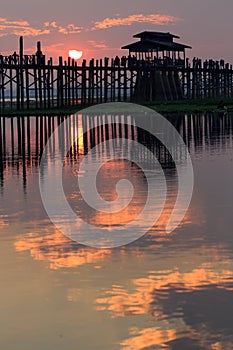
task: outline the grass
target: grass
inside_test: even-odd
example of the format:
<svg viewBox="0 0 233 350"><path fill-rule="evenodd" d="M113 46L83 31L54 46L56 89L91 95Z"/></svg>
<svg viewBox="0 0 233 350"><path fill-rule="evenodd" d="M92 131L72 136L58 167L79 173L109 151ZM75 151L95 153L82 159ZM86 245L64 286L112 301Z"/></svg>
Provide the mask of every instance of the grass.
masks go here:
<svg viewBox="0 0 233 350"><path fill-rule="evenodd" d="M142 102L137 102L137 104L148 107L160 113L194 113L217 112L233 112L233 98L226 98L224 99L210 99L188 100L166 101ZM8 107L4 112L0 112L1 116L29 116L33 115L36 116L45 115L49 116L65 115L69 115L73 114L82 109L89 106L64 107L60 108L42 109L37 109L33 106L28 110L12 111ZM218 106L221 105L221 107Z"/></svg>
<svg viewBox="0 0 233 350"><path fill-rule="evenodd" d="M79 110L83 109L85 107L80 107L75 106L77 107L63 107L59 108L59 107L47 109L37 109L33 107L30 108L26 110L12 110L9 108L5 108L4 112L0 112L1 117L2 116L9 116L7 117L16 116L51 116L66 115L70 115L75 113Z"/></svg>
<svg viewBox="0 0 233 350"><path fill-rule="evenodd" d="M143 105L147 106L160 113L178 113L182 112L185 113L220 112L233 111L233 98L229 98L225 99L211 99L189 100L165 101L157 101L153 102L143 103ZM221 107L218 106L221 105Z"/></svg>

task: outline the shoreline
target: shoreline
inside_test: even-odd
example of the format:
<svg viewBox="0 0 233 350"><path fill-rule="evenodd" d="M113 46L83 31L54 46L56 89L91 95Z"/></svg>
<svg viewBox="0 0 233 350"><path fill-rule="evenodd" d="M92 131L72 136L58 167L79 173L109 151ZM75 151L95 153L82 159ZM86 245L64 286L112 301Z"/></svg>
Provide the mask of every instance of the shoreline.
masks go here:
<svg viewBox="0 0 233 350"><path fill-rule="evenodd" d="M210 98L212 99L186 100L160 101L146 102L137 102L137 104L150 108L155 111L159 113L203 113L214 112L218 113L233 112L233 98L220 98L216 99ZM0 112L0 116L12 117L21 116L60 116L71 115L90 106L84 105L80 105L75 107L66 107L46 109L41 109L31 108L27 110L15 110L13 111L7 110L3 112Z"/></svg>

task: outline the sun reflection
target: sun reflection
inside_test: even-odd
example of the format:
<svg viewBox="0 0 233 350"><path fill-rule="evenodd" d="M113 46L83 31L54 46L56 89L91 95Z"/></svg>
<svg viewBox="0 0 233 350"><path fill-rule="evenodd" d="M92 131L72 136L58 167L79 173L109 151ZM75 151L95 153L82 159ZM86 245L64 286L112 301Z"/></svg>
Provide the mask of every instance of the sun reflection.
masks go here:
<svg viewBox="0 0 233 350"><path fill-rule="evenodd" d="M100 195L104 200L112 202L111 207L114 212L113 214L100 211L91 210L85 203L80 192L76 189L74 181L74 186L66 185L66 178L64 177L64 187L75 189L72 193L66 194L74 211L87 222L95 226L103 227L109 231L113 230L118 226L133 222L140 214L144 209L147 197L147 185L143 173L138 169L136 165L128 164L130 162L120 159L106 162L100 169L98 173L97 186ZM165 230L176 201L176 189L170 189L170 192L161 215L155 223L156 231L156 239L159 240L161 236L162 242L169 237ZM203 224L205 220L200 204L197 198L193 202L193 206L188 210L179 227L185 226L191 224L199 226ZM133 190L134 194L131 202L127 206L128 200L127 192L128 190L126 187L125 192L121 191L121 196L122 200L120 204L120 208L113 202L117 197L116 186L117 182L122 179L127 179L134 188ZM175 223L175 217L179 222L180 216L180 212L184 209L181 200L178 209L173 215ZM147 217L143 217L139 225L138 220L135 229L139 229L143 228L147 221ZM72 173L76 180L79 176L85 176L85 172L81 174L79 170L74 167ZM159 200L156 209L157 212L161 209ZM155 215L149 212L147 216ZM125 208L121 209L125 201ZM82 145L84 140L80 139ZM153 230L151 238L153 238Z"/></svg>
<svg viewBox="0 0 233 350"><path fill-rule="evenodd" d="M84 140L83 129L84 128L80 127L78 129L78 142L79 152L80 154L84 154Z"/></svg>

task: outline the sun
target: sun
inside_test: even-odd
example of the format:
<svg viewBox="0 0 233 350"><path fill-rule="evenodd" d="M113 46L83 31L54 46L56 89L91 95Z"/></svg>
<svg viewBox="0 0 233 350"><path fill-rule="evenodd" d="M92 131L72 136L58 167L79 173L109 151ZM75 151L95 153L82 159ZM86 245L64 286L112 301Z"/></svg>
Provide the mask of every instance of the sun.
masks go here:
<svg viewBox="0 0 233 350"><path fill-rule="evenodd" d="M69 57L76 60L80 59L82 57L83 53L82 51L74 50L69 50Z"/></svg>

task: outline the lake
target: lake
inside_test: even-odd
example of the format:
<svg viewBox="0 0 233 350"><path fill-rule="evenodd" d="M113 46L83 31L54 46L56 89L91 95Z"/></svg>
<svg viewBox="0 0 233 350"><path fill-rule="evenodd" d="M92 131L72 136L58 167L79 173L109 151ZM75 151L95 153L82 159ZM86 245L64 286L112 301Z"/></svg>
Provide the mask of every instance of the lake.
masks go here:
<svg viewBox="0 0 233 350"><path fill-rule="evenodd" d="M166 224L176 201L178 181L176 167L170 155L160 142L145 131L137 128L131 116L107 116L105 125L95 126L100 117L88 119L79 114L68 117L36 117L0 118L0 241L1 245L0 264L0 349L37 350L66 349L97 350L135 350L164 349L175 350L202 349L225 350L233 348L233 185L233 114L172 114L168 118L182 136L190 152L194 174L194 187L191 203L182 221L174 231L166 232ZM40 158L49 137L49 155L46 159L46 169L52 169L50 176L57 177L53 171L55 162L62 153L64 157L62 176L65 195L74 213L83 220L76 226L77 236L65 235L51 221L42 202L39 183L47 178L40 170ZM140 215L145 205L150 181L158 187L158 198L162 199L163 178L162 173L166 175L167 191L165 207L159 202L131 228L131 233L139 232L137 239L129 238L128 244L116 246L112 249L104 245L99 249L92 237L88 246L81 244L87 235L86 223L100 231L104 229L108 231L109 237ZM108 202L117 200L116 183L123 178L128 179L127 183L121 183L122 199L127 208L116 205L113 215L95 210L86 204L77 186L78 178L86 179L100 159L104 164L98 172L97 187L103 199ZM131 157L134 146L124 143L127 138L142 143L150 152L136 152L139 160L149 174L149 183L139 166L131 161L121 159L122 150ZM157 223L144 235L151 217L162 210ZM89 168L80 168L82 161L92 148L92 152L87 160ZM65 229L66 218L59 214L59 225ZM69 152L64 154L60 146L62 142L68 145ZM51 202L55 209L59 208L59 198L53 190L57 202ZM176 214L178 215L186 198L184 193ZM186 158L181 156L179 161L184 170ZM151 158L151 151L158 159L161 167ZM85 133L87 123L95 128ZM128 185L128 181L134 185L134 195ZM98 147L94 147L107 140L111 142ZM69 138L76 140L69 148ZM112 151L116 158L108 160ZM122 140L117 142L116 136Z"/></svg>

